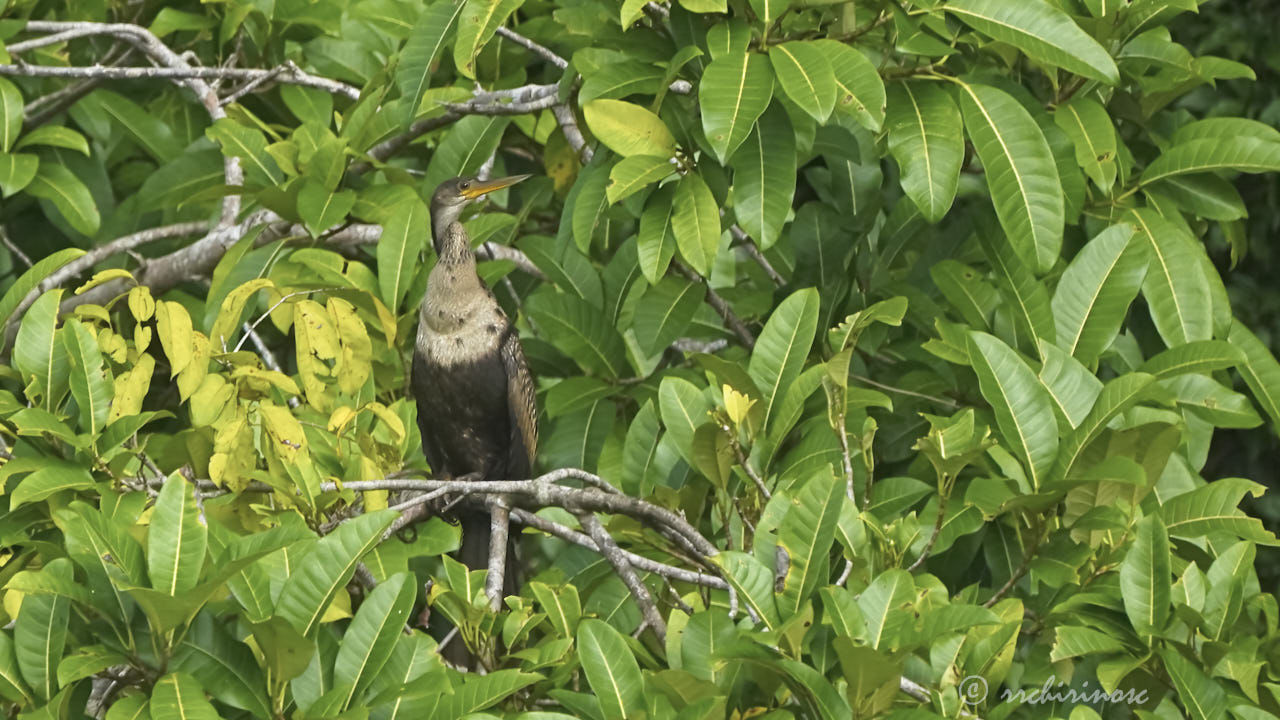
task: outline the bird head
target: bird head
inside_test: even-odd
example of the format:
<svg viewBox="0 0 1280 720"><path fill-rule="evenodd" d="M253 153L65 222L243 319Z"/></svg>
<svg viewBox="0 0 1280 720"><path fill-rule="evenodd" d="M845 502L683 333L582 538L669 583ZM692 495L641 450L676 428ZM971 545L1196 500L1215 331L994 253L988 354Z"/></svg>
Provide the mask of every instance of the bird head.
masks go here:
<svg viewBox="0 0 1280 720"><path fill-rule="evenodd" d="M455 177L441 183L433 193L430 206L433 242L438 253L442 250L441 244L448 234L449 227L454 223L458 222L463 208L471 202L491 192L505 188L527 179L530 175L525 174L489 180L484 180L474 177Z"/></svg>
<svg viewBox="0 0 1280 720"><path fill-rule="evenodd" d="M473 201L491 192L505 188L527 179L530 175L525 174L489 180L483 180L473 177L455 177L441 183L434 192L431 203L432 209L461 208Z"/></svg>

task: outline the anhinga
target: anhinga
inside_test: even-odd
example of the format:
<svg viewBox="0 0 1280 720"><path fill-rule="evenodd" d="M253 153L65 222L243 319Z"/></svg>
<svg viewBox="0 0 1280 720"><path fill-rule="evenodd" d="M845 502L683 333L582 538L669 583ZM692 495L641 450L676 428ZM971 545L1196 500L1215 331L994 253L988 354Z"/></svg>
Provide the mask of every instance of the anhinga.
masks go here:
<svg viewBox="0 0 1280 720"><path fill-rule="evenodd" d="M426 294L420 309L419 326L413 357L411 389L416 401L424 452L434 474L451 480L465 476L486 480L528 479L536 451L537 437L535 389L516 330L478 274L469 236L458 221L463 208L477 198L528 178L527 174L493 180L454 178L440 184L430 202L433 242L439 260L429 275ZM489 567L491 525L489 512L464 510L459 517L462 529L460 560L472 570ZM501 595L518 593L517 568L508 561L503 587L486 587L492 602L498 602ZM506 535L506 518L504 514L492 523L498 539ZM513 558L512 545L508 539L506 558Z"/></svg>

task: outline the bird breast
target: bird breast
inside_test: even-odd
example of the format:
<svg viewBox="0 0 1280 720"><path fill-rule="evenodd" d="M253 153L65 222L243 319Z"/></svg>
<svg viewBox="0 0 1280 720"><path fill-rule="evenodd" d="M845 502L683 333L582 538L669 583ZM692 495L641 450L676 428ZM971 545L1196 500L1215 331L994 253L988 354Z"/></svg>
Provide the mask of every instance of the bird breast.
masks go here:
<svg viewBox="0 0 1280 720"><path fill-rule="evenodd" d="M434 270L428 284L428 292L421 309L417 347L418 352L427 362L440 366L453 366L497 356L508 321L501 309L476 277L474 283L468 282L457 274L439 276ZM437 265L437 271L445 270Z"/></svg>

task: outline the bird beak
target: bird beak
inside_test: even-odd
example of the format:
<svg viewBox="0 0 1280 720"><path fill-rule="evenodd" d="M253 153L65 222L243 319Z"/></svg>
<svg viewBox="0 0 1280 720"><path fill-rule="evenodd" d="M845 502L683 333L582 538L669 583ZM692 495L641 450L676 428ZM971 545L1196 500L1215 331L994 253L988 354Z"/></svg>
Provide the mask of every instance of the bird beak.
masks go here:
<svg viewBox="0 0 1280 720"><path fill-rule="evenodd" d="M524 174L485 181L473 181L467 189L459 192L469 200L474 200L488 193L512 186L532 176L528 174Z"/></svg>

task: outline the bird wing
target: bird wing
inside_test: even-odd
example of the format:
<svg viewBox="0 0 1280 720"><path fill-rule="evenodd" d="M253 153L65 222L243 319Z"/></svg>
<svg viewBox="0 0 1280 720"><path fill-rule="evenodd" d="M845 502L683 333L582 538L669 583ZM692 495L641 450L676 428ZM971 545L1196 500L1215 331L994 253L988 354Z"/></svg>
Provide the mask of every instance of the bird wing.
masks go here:
<svg viewBox="0 0 1280 720"><path fill-rule="evenodd" d="M512 479L523 479L529 476L536 453L538 437L536 400L534 383L517 333L513 325L509 325L499 349L501 360L507 379L507 392L510 427L510 440L508 462L508 472Z"/></svg>
<svg viewBox="0 0 1280 720"><path fill-rule="evenodd" d="M430 425L431 419L430 413L424 411L421 400L434 390L427 365L416 348L412 358L411 375L411 393L418 403L417 420L421 436L423 452L434 474L447 473L445 453L439 444L437 434Z"/></svg>

